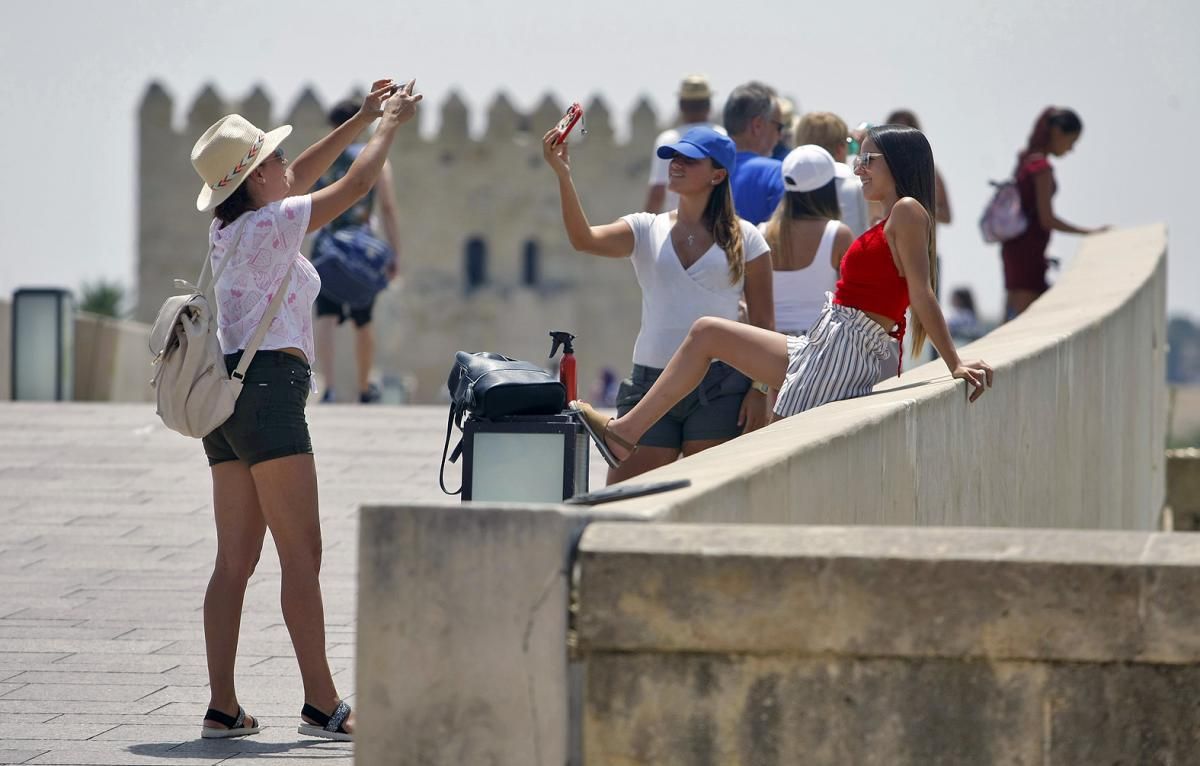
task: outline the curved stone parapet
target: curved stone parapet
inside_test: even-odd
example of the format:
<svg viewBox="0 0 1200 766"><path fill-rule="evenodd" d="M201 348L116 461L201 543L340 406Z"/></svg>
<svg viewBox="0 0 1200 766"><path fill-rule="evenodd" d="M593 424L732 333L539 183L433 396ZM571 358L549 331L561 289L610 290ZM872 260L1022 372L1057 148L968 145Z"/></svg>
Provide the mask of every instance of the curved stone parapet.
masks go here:
<svg viewBox="0 0 1200 766"><path fill-rule="evenodd" d="M877 386L872 395L816 408L639 478L643 481L690 478L690 489L616 503L611 508L660 520L734 522L1002 526L1128 529L1155 529L1163 502L1166 413L1165 352L1166 228L1154 225L1088 237L1057 284L1021 316L961 350L963 359L984 358L995 368L995 387L973 405L966 402L966 383L952 380L943 362L934 361Z"/></svg>

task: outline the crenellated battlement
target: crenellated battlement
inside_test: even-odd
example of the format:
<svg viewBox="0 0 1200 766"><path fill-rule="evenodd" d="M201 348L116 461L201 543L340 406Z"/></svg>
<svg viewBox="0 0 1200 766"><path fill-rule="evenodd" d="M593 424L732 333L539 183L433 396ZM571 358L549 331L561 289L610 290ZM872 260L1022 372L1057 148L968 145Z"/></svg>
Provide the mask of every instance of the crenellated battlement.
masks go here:
<svg viewBox="0 0 1200 766"><path fill-rule="evenodd" d="M397 135L390 155L401 222L403 286L385 291L376 307L377 367L386 374L417 376L420 401L436 401L454 350L459 348L495 350L531 359L542 358L548 329L574 329L581 335L580 380L588 384L605 365L626 375L640 316L640 295L629 263L588 257L572 251L563 232L556 180L541 157L540 136L560 119L566 105L547 93L530 110L517 109L508 93L497 93L485 107L482 129L472 131L472 111L456 91L425 100L421 109L437 113L432 132L407 124ZM285 122L295 129L283 146L293 157L327 132L327 107L310 87L303 90L283 114L261 85L235 100L208 85L186 107L182 121L174 119L177 103L160 82L148 85L139 112L138 255L138 319L149 322L177 276L194 277L202 264L209 216L194 210L200 183L189 161L194 140L223 115L236 111L266 130ZM590 221L601 223L642 208L652 144L660 128L654 108L642 98L618 132L608 103L595 95L585 103L586 131L573 142L572 171Z"/></svg>

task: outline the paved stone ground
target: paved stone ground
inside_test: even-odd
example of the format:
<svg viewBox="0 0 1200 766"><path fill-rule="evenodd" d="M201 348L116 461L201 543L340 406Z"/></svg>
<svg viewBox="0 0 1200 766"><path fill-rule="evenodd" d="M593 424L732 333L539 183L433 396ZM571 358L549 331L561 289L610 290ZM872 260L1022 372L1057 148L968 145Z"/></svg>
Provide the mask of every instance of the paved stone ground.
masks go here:
<svg viewBox="0 0 1200 766"><path fill-rule="evenodd" d="M278 606L279 569L269 536L262 560L247 592L240 644L238 672L240 702L266 726L260 735L232 740L200 740L199 728L208 697L201 618L202 599L215 551L208 471L199 443L165 430L148 405L0 403L0 764L155 764L183 766L237 763L258 759L349 766L353 761L351 744L319 742L296 734L302 693L293 653ZM325 550L323 576L330 659L341 694L353 704L357 506L363 502L445 499L436 483L446 417L442 407L362 407L310 406L309 419L316 449ZM603 487L603 461L592 450L592 487ZM447 471L447 481L459 484L457 466Z"/></svg>

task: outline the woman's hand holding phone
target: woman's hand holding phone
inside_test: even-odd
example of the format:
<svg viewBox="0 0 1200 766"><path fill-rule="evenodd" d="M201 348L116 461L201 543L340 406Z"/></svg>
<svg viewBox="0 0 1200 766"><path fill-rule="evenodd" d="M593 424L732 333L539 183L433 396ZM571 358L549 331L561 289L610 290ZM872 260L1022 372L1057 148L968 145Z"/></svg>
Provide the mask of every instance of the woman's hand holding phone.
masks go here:
<svg viewBox="0 0 1200 766"><path fill-rule="evenodd" d="M415 92L415 78L400 86L392 84L380 90L384 91L391 90L390 94L385 93L386 100L381 105L382 114L385 122L397 126L411 120L416 113L416 105L423 99L423 95Z"/></svg>
<svg viewBox="0 0 1200 766"><path fill-rule="evenodd" d="M548 131L543 137L543 156L546 161L560 178L570 175L568 148L565 142L559 143L560 135L557 126Z"/></svg>

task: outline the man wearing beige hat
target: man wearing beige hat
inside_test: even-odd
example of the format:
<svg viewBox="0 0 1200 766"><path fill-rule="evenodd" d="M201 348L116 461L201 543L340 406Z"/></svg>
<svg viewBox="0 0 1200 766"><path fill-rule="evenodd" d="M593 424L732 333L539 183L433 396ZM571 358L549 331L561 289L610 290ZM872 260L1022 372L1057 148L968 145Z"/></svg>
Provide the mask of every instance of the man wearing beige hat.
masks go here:
<svg viewBox="0 0 1200 766"><path fill-rule="evenodd" d="M678 95L679 112L678 125L664 131L656 138L652 155L648 191L644 207L645 212L656 213L675 209L678 204L678 195L667 190L669 160L660 159L656 153L658 148L675 142L691 128L700 126L709 127L723 134L725 129L709 121L712 93L708 80L704 75L688 75L681 83Z"/></svg>

